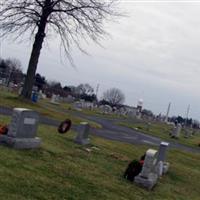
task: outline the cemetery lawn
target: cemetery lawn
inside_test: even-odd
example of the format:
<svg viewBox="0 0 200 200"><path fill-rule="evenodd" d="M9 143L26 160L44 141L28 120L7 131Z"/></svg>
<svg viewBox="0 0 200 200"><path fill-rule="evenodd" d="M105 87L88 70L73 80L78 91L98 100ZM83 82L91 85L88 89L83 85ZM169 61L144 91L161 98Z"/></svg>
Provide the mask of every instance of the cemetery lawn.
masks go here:
<svg viewBox="0 0 200 200"><path fill-rule="evenodd" d="M49 118L54 119L61 121L63 121L68 118L72 120L73 124L78 124L83 121L85 121L89 122L90 125L95 128L101 128L101 125L95 122L89 120L81 119L83 118L73 116L66 112L65 114L60 112L59 113L59 109L56 110L56 107L60 107L62 105L54 105L55 109L52 109L51 105L48 100L42 100L37 103L34 103L30 101L20 98L17 94L5 91L6 90L0 90L0 106L11 108L20 107L31 109ZM45 107L43 106L46 105Z"/></svg>
<svg viewBox="0 0 200 200"><path fill-rule="evenodd" d="M185 138L184 136L184 132L182 129L181 134L179 139L174 139L169 136L169 134L172 130L172 126L165 123L157 122L152 122L148 127L147 122L142 121L144 122L121 122L116 124L123 126L133 129L134 129L140 132L154 136L158 137L166 141L176 142L182 144L192 147L198 147L198 145L200 142L200 133L198 130L195 134L195 135L188 138Z"/></svg>
<svg viewBox="0 0 200 200"><path fill-rule="evenodd" d="M90 153L86 151L86 148L73 143L73 139L76 133L74 131L64 135L57 134L56 128L42 125L39 126L38 135L42 139L43 143L41 148L37 150L15 150L0 145L0 150L1 154L0 159L0 199L5 200L34 200L38 199L43 200L112 200L189 200L199 200L200 194L199 186L200 174L200 154L188 153L175 150L168 151L168 160L171 165L168 174L161 178L152 192L138 187L134 184L130 183L122 178L123 173L130 160L139 158L150 146L133 145L120 143L102 139L97 137L91 137L91 144L96 147ZM6 123L11 118L0 116L0 121Z"/></svg>

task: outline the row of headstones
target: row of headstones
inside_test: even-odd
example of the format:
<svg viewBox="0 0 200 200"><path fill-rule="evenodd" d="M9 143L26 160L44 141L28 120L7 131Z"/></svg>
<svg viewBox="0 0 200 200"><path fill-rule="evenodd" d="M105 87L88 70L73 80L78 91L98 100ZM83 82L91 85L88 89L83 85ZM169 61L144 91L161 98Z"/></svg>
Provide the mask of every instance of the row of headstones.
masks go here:
<svg viewBox="0 0 200 200"><path fill-rule="evenodd" d="M93 110L95 108L99 108L100 112L104 114L114 114L112 113L119 115L127 116L132 117L136 117L137 115L136 111L134 110L135 111L126 110L126 108L122 108L118 109L116 108L115 107L114 112L112 107L108 105L102 105L98 107L93 103L91 102L80 101L74 102L75 99L71 96L65 97L67 98L62 98L58 95L53 94L50 102L53 104L58 104L62 101L63 102L69 103L73 103L73 106L75 110L79 110L80 111L85 108L85 109L89 109Z"/></svg>
<svg viewBox="0 0 200 200"><path fill-rule="evenodd" d="M155 186L159 179L161 177L165 174L166 174L169 168L169 164L170 163L166 162L166 155L167 149L169 144L165 142L161 142L160 146L159 151L158 151L151 149L147 150L146 155L145 153L145 158L141 173L137 176L135 177L134 182L140 186L141 186L149 190L150 190Z"/></svg>
<svg viewBox="0 0 200 200"><path fill-rule="evenodd" d="M39 120L39 115L34 111L28 109L20 108L15 108L13 111L11 122L9 126L9 130L7 135L0 135L0 142L1 144L5 144L14 148L19 149L32 149L37 148L41 146L41 139L38 137L36 137ZM75 139L75 142L82 145L85 145L89 143L89 137L88 139L89 129L89 124L86 122L82 122L78 128L78 133Z"/></svg>
<svg viewBox="0 0 200 200"><path fill-rule="evenodd" d="M60 95L56 95L54 94L51 96L50 103L55 104L60 104L61 102L68 103L73 103L75 100L75 98L70 95L69 95L66 97L61 97ZM32 101L36 102L41 99L45 99L47 98L46 94L42 93L41 89L39 92L34 90L33 89L32 96ZM20 88L18 92L20 95L22 91L22 88ZM34 100L35 96L37 96L37 100L36 101Z"/></svg>
<svg viewBox="0 0 200 200"><path fill-rule="evenodd" d="M111 106L107 105L102 105L98 107L100 108L99 109L102 114L115 114L121 116L135 117L139 117L139 118L142 116L138 115L141 113L137 113L137 109L132 108L134 109L132 109L123 107L118 109L116 107L112 108Z"/></svg>
<svg viewBox="0 0 200 200"><path fill-rule="evenodd" d="M70 95L69 95L66 97L62 97L59 95L57 95L53 94L50 101L52 104L58 104L62 102L67 103L73 103L75 100L75 98Z"/></svg>
<svg viewBox="0 0 200 200"><path fill-rule="evenodd" d="M98 108L100 112L100 113L105 114L115 114L124 116L135 117L137 116L137 114L135 110L127 110L126 108L122 108L118 109L116 107L112 108L111 106L107 105L100 105L99 107L94 105L94 103L87 102L83 101L78 101L73 104L73 105L76 110L79 110L84 109L84 108L93 110L94 108Z"/></svg>
<svg viewBox="0 0 200 200"><path fill-rule="evenodd" d="M92 102L87 102L83 100L79 100L81 101L74 102L73 106L75 110L81 110L85 108L85 109L89 109L92 110L96 108L97 106Z"/></svg>
<svg viewBox="0 0 200 200"><path fill-rule="evenodd" d="M177 125L175 125L171 133L170 134L171 137L174 138L178 139L180 136L182 128L182 126L179 122ZM193 129L187 128L185 128L184 131L184 137L187 138L188 138L194 134L194 133Z"/></svg>

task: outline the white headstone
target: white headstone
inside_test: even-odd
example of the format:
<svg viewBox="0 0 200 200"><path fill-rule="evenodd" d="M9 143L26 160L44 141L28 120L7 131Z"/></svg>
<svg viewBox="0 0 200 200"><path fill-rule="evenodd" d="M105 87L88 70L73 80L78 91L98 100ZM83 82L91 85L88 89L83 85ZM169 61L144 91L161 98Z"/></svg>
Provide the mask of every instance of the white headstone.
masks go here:
<svg viewBox="0 0 200 200"><path fill-rule="evenodd" d="M157 158L157 151L152 149L150 149L146 152L145 157L145 158L141 173L137 176L134 178L134 182L139 185L150 190L154 187L157 182L158 178Z"/></svg>
<svg viewBox="0 0 200 200"><path fill-rule="evenodd" d="M51 98L51 101L49 101L53 104L59 104L59 96L54 94L53 94Z"/></svg>
<svg viewBox="0 0 200 200"><path fill-rule="evenodd" d="M148 178L149 174L155 171L155 169L157 162L157 151L152 149L149 149L146 153L143 167L140 175L143 177L144 177Z"/></svg>
<svg viewBox="0 0 200 200"><path fill-rule="evenodd" d="M178 123L177 126L176 125L172 133L172 137L177 138L181 137L180 136L181 131L182 127L180 123Z"/></svg>

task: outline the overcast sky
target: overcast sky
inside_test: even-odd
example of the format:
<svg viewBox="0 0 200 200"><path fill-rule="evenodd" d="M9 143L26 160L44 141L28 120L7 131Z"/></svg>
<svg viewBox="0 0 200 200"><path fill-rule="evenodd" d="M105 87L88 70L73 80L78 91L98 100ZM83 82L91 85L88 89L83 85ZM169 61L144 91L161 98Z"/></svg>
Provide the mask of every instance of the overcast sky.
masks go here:
<svg viewBox="0 0 200 200"><path fill-rule="evenodd" d="M60 61L60 53L57 40L52 37L51 42L43 47L37 71L46 77L47 79L60 81L63 85L77 85L81 83L88 83L95 87L100 84L98 96L101 97L102 92L110 88L115 87L119 88L125 93L126 99L126 103L132 106L136 106L138 99L142 98L144 101L144 107L151 110L156 113L160 113L165 114L169 102L172 102L172 107L169 115L180 115L185 116L188 103L191 107L190 116L200 120L200 95L199 91L200 83L200 1L149 1L122 0L120 6L121 10L125 11L129 16L119 19L117 23L110 23L105 26L111 36L102 41L103 48L92 43L85 45L86 50L90 53L90 57L74 49L73 55L76 66L76 69L72 67L66 62L63 65ZM31 43L27 41L23 43L16 43L6 40L1 40L1 57L5 58L10 57L14 57L21 60L24 72L26 71L31 48Z"/></svg>

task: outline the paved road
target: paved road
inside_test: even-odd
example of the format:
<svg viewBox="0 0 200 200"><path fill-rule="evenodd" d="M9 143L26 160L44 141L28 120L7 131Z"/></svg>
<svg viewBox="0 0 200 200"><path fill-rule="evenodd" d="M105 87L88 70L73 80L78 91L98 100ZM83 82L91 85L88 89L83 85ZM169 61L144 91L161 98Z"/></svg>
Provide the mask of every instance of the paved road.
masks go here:
<svg viewBox="0 0 200 200"><path fill-rule="evenodd" d="M92 116L84 114L80 112L72 111L69 113L75 116L90 120L98 123L102 125L102 129L97 129L93 128L91 129L91 133L100 137L106 138L106 139L119 141L132 144L145 144L154 145L158 146L160 144L161 140L162 139L153 136L147 135L129 128L117 125L116 126L116 122L119 122L119 119L106 119L102 117L98 116ZM169 144L171 148L176 148L187 151L192 152L196 152L200 153L200 150L197 148L193 148L174 142ZM60 122L43 116L40 116L40 123L53 126L58 126ZM0 107L0 114L7 115L11 115L12 113L12 109L3 107ZM59 112L64 113L69 112L58 107L56 110L57 112L59 109ZM54 109L56 108L50 105L47 107L45 106L46 109ZM76 130L77 126L76 126L71 127L75 130Z"/></svg>

